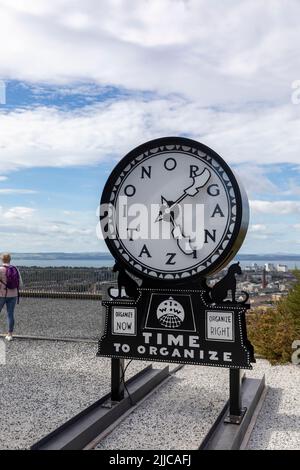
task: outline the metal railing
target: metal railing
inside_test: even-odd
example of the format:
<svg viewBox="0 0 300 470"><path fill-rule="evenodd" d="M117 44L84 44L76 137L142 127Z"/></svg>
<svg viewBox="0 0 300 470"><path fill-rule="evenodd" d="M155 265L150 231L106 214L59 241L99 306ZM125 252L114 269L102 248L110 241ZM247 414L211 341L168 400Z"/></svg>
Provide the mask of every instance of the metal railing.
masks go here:
<svg viewBox="0 0 300 470"><path fill-rule="evenodd" d="M113 273L111 267L94 268L60 267L23 267L19 267L22 278L23 284L20 290L20 295L24 297L62 297L85 298L101 298L104 285L116 281L116 273Z"/></svg>
<svg viewBox="0 0 300 470"><path fill-rule="evenodd" d="M111 267L102 267L98 268L88 267L31 267L19 266L23 282L20 292L21 297L55 297L101 299L105 289L105 284L116 284L118 274L113 272ZM242 300L245 296L240 288L239 283L237 289L236 298ZM250 293L250 298L254 297L254 293Z"/></svg>

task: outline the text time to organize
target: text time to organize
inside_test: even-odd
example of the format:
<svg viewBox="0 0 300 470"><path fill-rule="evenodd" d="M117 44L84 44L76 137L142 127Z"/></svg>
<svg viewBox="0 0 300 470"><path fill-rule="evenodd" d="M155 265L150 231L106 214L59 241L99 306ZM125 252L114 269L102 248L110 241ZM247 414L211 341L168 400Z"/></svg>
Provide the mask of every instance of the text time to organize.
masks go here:
<svg viewBox="0 0 300 470"><path fill-rule="evenodd" d="M143 332L142 335L143 340L142 344L130 345L126 343L114 342L113 345L115 353L131 354L156 356L160 356L168 358L191 359L202 361L217 361L232 362L232 352L225 351L207 350L201 348L200 337L197 335L189 335L177 334L179 335L147 332Z"/></svg>

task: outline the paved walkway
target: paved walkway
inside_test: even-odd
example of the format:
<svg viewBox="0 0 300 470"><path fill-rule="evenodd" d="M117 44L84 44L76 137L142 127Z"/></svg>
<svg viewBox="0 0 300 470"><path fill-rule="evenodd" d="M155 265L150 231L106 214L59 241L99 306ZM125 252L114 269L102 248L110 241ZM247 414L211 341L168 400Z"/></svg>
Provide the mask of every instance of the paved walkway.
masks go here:
<svg viewBox="0 0 300 470"><path fill-rule="evenodd" d="M19 305L16 306L15 319L15 334L52 337L67 338L71 337L78 338L98 339L101 327L102 315L101 301L93 300L69 299L29 298L21 298ZM0 315L0 333L7 332L6 317L6 312L4 308Z"/></svg>

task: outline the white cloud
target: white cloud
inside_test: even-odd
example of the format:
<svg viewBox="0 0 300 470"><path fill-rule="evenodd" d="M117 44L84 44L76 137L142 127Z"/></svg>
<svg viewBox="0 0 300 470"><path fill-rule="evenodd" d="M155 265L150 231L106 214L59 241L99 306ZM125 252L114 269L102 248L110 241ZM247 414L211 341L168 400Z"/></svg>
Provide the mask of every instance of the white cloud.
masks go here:
<svg viewBox="0 0 300 470"><path fill-rule="evenodd" d="M0 176L0 183L1 181L5 181L9 178L6 176Z"/></svg>
<svg viewBox="0 0 300 470"><path fill-rule="evenodd" d="M109 0L85 0L39 2L32 0L0 0L1 18L0 43L1 68L0 75L29 81L66 82L88 79L106 85L122 86L133 89L157 91L161 93L178 93L199 99L203 105L289 99L291 82L299 77L300 63L298 48L300 33L298 22L300 7L298 0L263 2L259 0L228 0L224 3L217 0Z"/></svg>
<svg viewBox="0 0 300 470"><path fill-rule="evenodd" d="M255 240L269 240L270 242L270 235L268 234L260 233L256 233L252 235L252 238Z"/></svg>
<svg viewBox="0 0 300 470"><path fill-rule="evenodd" d="M95 232L91 228L70 227L66 227L63 223L51 224L49 222L38 224L33 223L27 224L29 223L0 224L0 233L27 234L34 236L36 235L43 236L58 236L63 237L67 239L72 236L82 235L89 236ZM8 218L13 219L13 218L17 219L19 217L5 217Z"/></svg>
<svg viewBox="0 0 300 470"><path fill-rule="evenodd" d="M263 224L251 224L249 228L249 232L257 233L258 232L265 232L267 230L267 226Z"/></svg>
<svg viewBox="0 0 300 470"><path fill-rule="evenodd" d="M46 212L28 207L0 207L0 227L1 249L5 251L23 251L27 252L42 251L106 251L105 244L96 237L96 226L98 219L95 215L94 211L69 211L68 216L63 209L50 209Z"/></svg>
<svg viewBox="0 0 300 470"><path fill-rule="evenodd" d="M266 240L268 237L270 240L270 226L269 228L264 224L251 224L249 227L248 233L252 240Z"/></svg>
<svg viewBox="0 0 300 470"><path fill-rule="evenodd" d="M0 113L0 165L4 171L24 168L49 166L56 167L98 163L104 160L121 157L134 147L147 140L165 135L187 135L205 143L217 151L230 163L248 164L240 170L252 189L256 183L267 190L274 191L274 187L257 167L262 164L283 163L299 164L300 132L300 107L284 106L278 108L230 112L204 108L197 103L174 97L168 99L158 98L150 101L130 98L117 101L113 100L88 106L80 109L67 111L44 107ZM251 176L251 165L254 172Z"/></svg>
<svg viewBox="0 0 300 470"><path fill-rule="evenodd" d="M249 237L266 237L266 243L274 239L270 231L264 229L265 219L259 214L300 214L299 202L290 200L299 194L300 107L291 104L292 82L299 79L300 61L299 51L300 35L299 23L300 3L296 0L262 2L258 0L163 0L86 0L39 2L35 0L0 0L0 78L23 80L34 83L36 96L43 93L43 84L52 84L54 105L59 86L61 95L72 94L75 89L94 100L99 87L113 86L135 91L126 98L118 98L82 108L62 111L53 106L11 110L10 106L0 106L0 169L5 174L13 170L40 167L63 167L87 164L92 165L119 158L141 142L166 135L185 135L209 145L235 167L252 198L253 223ZM94 225L70 212L61 216L73 218L70 224L54 223L35 212L31 214L10 208L1 212L1 240L8 247L15 236L20 248L65 249L100 245L85 229ZM271 196L282 190L270 181L263 166L290 162L295 168L293 178L282 191L281 201L271 202ZM31 190L1 188L0 194L31 194ZM153 91L145 99L142 91Z"/></svg>
<svg viewBox="0 0 300 470"><path fill-rule="evenodd" d="M69 216L76 214L76 212L74 211L64 210L63 213L64 215Z"/></svg>
<svg viewBox="0 0 300 470"><path fill-rule="evenodd" d="M278 187L270 181L269 177L266 174L270 168L258 166L257 161L252 163L244 163L237 165L237 171L240 178L247 192L248 196L250 196L253 194L274 194L278 193Z"/></svg>
<svg viewBox="0 0 300 470"><path fill-rule="evenodd" d="M37 192L34 190L22 189L4 188L0 189L0 194L7 194L11 195L12 194L34 194Z"/></svg>
<svg viewBox="0 0 300 470"><path fill-rule="evenodd" d="M1 217L5 219L14 219L18 220L19 219L21 220L26 219L31 217L35 211L35 209L29 207L17 206L15 207L11 207L10 209L3 211L3 208L2 211Z"/></svg>
<svg viewBox="0 0 300 470"><path fill-rule="evenodd" d="M263 214L286 215L289 214L300 214L300 201L273 201L251 200L250 203L250 207L253 212Z"/></svg>
<svg viewBox="0 0 300 470"><path fill-rule="evenodd" d="M110 158L119 158L133 147L148 139L164 135L187 135L210 145L231 163L244 164L239 170L249 192L256 188L270 192L277 191L258 165L284 162L299 165L300 131L300 106L291 105L291 83L299 76L300 58L297 45L300 41L300 30L298 26L300 3L295 0L290 0L288 9L281 0L263 3L259 0L221 1L187 0L88 0L84 2L55 0L47 3L30 0L0 0L1 25L0 34L0 77L35 81L37 94L41 82L64 85L62 93L66 94L75 84L83 93L94 94L93 85L118 86L138 91L153 90L155 98L147 101L140 98L120 99L66 112L44 107L7 112L4 106L0 115L0 164L4 171L42 166L66 166L97 163Z"/></svg>
<svg viewBox="0 0 300 470"><path fill-rule="evenodd" d="M292 178L288 180L288 188L290 188L283 193L287 196L300 196L300 179L298 175L298 178ZM292 170L297 173L298 172L299 172L300 168L298 168L298 170L296 168Z"/></svg>

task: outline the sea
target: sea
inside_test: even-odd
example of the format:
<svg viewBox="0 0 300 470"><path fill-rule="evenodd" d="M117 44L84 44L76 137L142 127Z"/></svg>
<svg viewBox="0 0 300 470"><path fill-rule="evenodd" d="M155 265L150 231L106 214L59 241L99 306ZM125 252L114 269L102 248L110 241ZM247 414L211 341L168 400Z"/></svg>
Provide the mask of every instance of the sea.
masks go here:
<svg viewBox="0 0 300 470"><path fill-rule="evenodd" d="M113 266L115 262L113 258L94 259L73 259L44 259L16 258L14 262L16 266L24 266L28 267L32 266L45 267L89 267L94 268L109 267ZM293 260L281 258L275 259L266 259L262 258L250 259L242 259L240 263L242 267L247 266L251 266L255 263L260 266L264 266L265 263L271 263L275 265L280 264L287 265L289 269L293 269L296 267L300 268L300 260ZM233 262L237 260L231 261Z"/></svg>
<svg viewBox="0 0 300 470"><path fill-rule="evenodd" d="M113 266L115 262L114 259L106 259L108 258L102 259L73 259L75 260L69 259L41 259L19 258L14 260L15 266L23 266L30 267L34 266L41 267L89 267L93 268L108 267Z"/></svg>

